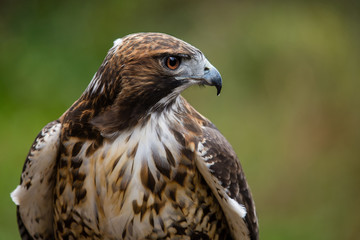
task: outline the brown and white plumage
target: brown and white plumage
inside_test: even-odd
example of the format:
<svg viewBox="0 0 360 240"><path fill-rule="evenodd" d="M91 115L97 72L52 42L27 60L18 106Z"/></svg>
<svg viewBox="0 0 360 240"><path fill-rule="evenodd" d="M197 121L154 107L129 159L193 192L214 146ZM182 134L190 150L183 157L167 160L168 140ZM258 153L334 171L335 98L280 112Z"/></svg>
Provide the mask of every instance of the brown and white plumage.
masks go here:
<svg viewBox="0 0 360 240"><path fill-rule="evenodd" d="M221 87L221 76L199 50L180 40L165 34L155 33L138 33L116 40L85 92L58 120L48 124L36 138L25 163L20 184L11 195L18 208L18 222L22 239L231 239L258 239L258 226L254 203L241 166L231 146L212 123L192 108L180 94L184 89L195 84L216 86L219 94Z"/></svg>

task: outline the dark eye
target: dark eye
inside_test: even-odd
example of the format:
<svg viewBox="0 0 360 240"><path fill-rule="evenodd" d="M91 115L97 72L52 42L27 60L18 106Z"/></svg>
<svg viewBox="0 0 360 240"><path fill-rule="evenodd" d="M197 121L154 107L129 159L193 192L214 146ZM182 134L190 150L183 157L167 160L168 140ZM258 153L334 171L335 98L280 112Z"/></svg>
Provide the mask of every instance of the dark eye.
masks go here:
<svg viewBox="0 0 360 240"><path fill-rule="evenodd" d="M181 58L176 56L170 56L165 58L165 64L168 68L172 70L176 70L179 66L181 61Z"/></svg>

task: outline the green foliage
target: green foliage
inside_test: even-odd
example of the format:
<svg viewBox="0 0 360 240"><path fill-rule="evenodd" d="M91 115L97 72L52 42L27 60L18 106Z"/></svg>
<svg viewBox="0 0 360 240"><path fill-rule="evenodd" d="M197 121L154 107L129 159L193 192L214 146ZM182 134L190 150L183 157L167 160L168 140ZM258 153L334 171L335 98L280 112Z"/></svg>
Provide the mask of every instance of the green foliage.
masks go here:
<svg viewBox="0 0 360 240"><path fill-rule="evenodd" d="M215 1L97 1L78 2L62 1L55 3L43 1L14 1L10 4L3 3L0 12L0 153L0 239L19 239L15 215L15 205L11 202L9 194L18 184L23 162L33 140L42 127L59 116L79 97L100 65L114 39L133 32L148 31L166 32L187 41L201 49L222 74L224 83L222 95L218 98L214 88L191 88L183 94L201 113L212 120L232 144L241 160L256 201L260 224L260 231L262 239L355 239L360 233L360 219L359 214L360 124L360 47L359 6L350 3L297 1L268 3L247 1L223 1L221 5Z"/></svg>

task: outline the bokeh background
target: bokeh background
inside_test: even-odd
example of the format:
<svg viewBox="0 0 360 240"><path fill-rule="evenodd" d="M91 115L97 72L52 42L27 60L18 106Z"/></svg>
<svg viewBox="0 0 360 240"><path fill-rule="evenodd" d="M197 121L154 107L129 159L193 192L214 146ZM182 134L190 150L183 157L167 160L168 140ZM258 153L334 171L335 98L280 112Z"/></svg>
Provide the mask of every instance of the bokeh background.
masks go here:
<svg viewBox="0 0 360 240"><path fill-rule="evenodd" d="M360 232L360 12L358 1L172 1L161 1L19 1L0 2L0 214L0 239L19 239L15 215L15 205L11 202L9 194L18 184L23 162L33 140L42 127L62 114L81 94L100 65L114 39L134 32L147 31L165 32L178 37L200 48L222 74L224 83L222 94L217 98L214 88L190 88L183 94L199 111L213 121L232 144L242 162L256 202L262 239L358 239Z"/></svg>

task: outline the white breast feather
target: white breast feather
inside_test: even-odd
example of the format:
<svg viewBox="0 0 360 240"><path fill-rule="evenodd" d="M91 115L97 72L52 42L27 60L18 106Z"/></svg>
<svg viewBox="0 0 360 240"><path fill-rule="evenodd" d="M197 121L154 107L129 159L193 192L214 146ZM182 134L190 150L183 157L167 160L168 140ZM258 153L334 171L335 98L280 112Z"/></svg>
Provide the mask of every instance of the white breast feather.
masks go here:
<svg viewBox="0 0 360 240"><path fill-rule="evenodd" d="M103 208L106 222L100 223L100 227L109 233L109 236L120 236L130 220L134 218L133 233L134 239L138 238L142 238L154 230L149 221L140 220L139 214L135 216L131 206L134 200L140 205L142 205L143 199L143 193L147 191L144 187L141 181L141 169L145 160L152 174L155 178L158 171L152 158L152 152L155 151L166 159L165 145L177 160L180 155L179 151L180 147L169 127L169 122L177 121L175 115L170 111L162 114L153 114L145 126L136 126L133 130L116 134L116 139L112 142L105 142L101 149L97 150L90 159L85 156L87 146L83 145L83 150L79 153L81 158L88 159L83 162L96 162L96 166L92 164L82 165L79 171L87 171L91 174L95 174L97 189L92 192L99 192L102 201L102 206L98 206L95 201L89 202L82 212L90 218L94 218L95 209L104 206L113 206L112 208L108 207ZM114 204L113 199L119 199L118 195L115 196L111 189L106 183L112 183L117 181L121 169L126 169L122 178L130 179L125 195L120 197L126 201L122 205L127 207L121 208L121 203ZM86 179L84 184L87 189L95 188L93 182L86 180L92 177ZM166 205L162 212L162 218L171 218L171 212L166 212ZM138 143L137 150L134 159L129 159L130 154ZM153 205L155 199L150 195L147 201L147 206ZM160 222L154 217L154 225L160 229ZM161 133L161 139L158 139L158 135L156 129L160 129ZM119 159L115 167L111 172L115 159ZM147 215L142 219L148 219ZM92 170L88 168L94 166Z"/></svg>

